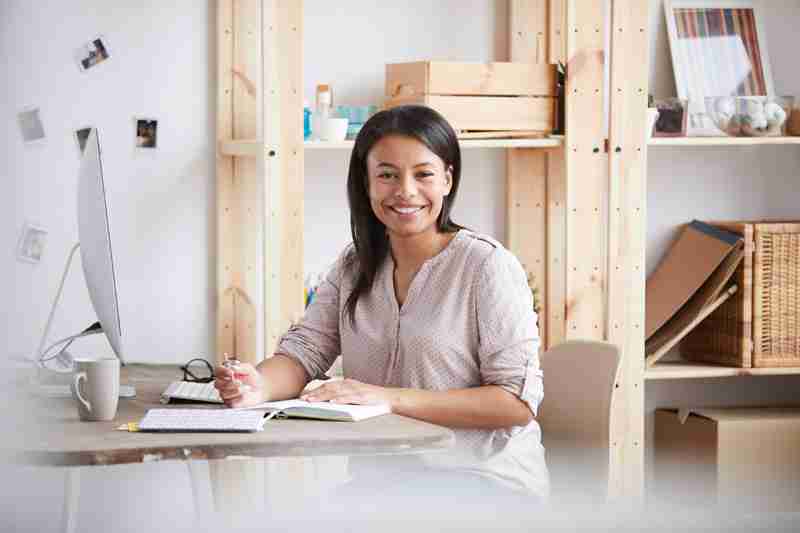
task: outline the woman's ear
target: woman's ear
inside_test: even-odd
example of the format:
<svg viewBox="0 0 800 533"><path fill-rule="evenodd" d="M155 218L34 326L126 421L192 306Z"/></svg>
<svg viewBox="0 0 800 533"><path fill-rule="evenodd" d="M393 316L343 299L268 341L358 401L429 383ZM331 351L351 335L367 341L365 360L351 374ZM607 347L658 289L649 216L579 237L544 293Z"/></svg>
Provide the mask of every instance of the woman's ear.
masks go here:
<svg viewBox="0 0 800 533"><path fill-rule="evenodd" d="M444 196L448 196L452 188L453 176L453 166L449 165L445 171L446 187L446 191Z"/></svg>

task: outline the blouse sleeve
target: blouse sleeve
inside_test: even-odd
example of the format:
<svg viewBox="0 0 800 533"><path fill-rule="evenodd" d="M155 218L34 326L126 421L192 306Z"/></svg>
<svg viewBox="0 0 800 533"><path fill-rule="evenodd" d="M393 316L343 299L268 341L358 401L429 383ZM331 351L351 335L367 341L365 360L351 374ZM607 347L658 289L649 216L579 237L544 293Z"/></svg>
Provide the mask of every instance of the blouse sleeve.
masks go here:
<svg viewBox="0 0 800 533"><path fill-rule="evenodd" d="M307 308L302 319L291 327L279 340L275 353L291 357L300 363L306 371L310 380L323 378L341 352L339 327L340 301L340 291L345 253L343 254L320 283L312 301Z"/></svg>
<svg viewBox="0 0 800 533"><path fill-rule="evenodd" d="M479 342L479 355L481 377L483 385L498 385L527 403L535 416L543 397L543 376L538 355L540 344L536 314L533 309L533 299L524 270L515 256L503 248L496 248L490 256L485 260L477 280L476 306Z"/></svg>

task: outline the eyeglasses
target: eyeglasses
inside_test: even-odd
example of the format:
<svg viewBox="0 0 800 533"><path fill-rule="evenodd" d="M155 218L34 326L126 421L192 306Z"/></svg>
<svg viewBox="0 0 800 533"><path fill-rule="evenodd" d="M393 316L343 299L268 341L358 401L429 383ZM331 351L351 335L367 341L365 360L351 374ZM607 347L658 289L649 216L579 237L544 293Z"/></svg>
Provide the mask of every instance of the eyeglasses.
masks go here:
<svg viewBox="0 0 800 533"><path fill-rule="evenodd" d="M181 370L183 371L183 381L201 383L208 383L214 380L214 371L212 366L207 360L200 358L196 358L187 362L185 365L181 366Z"/></svg>

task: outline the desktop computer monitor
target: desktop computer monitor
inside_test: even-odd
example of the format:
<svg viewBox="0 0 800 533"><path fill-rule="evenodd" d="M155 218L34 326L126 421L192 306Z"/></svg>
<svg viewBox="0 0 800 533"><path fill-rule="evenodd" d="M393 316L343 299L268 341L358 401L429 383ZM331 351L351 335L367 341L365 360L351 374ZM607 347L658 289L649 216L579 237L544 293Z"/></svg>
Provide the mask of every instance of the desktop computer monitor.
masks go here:
<svg viewBox="0 0 800 533"><path fill-rule="evenodd" d="M104 333L121 364L125 364L115 268L112 247L109 211L105 187L98 130L93 128L88 136L81 161L78 179L77 210L78 216L79 244L74 246L70 255L37 352L40 368L48 361L63 354L74 339L89 334ZM50 348L44 349L54 314L62 292L65 279L78 246L85 280L93 307L99 321L78 334L61 340L50 346L62 348L54 356L48 355ZM71 396L68 386L42 384L39 391L48 396ZM120 384L120 397L134 397L136 393L134 386ZM62 363L67 371L72 369L72 358L68 354L63 357L68 362Z"/></svg>
<svg viewBox="0 0 800 533"><path fill-rule="evenodd" d="M96 127L92 129L86 143L80 166L78 188L78 223L81 263L90 298L100 324L114 352L124 365L124 361L121 324L109 218L109 212L104 180L99 138Z"/></svg>

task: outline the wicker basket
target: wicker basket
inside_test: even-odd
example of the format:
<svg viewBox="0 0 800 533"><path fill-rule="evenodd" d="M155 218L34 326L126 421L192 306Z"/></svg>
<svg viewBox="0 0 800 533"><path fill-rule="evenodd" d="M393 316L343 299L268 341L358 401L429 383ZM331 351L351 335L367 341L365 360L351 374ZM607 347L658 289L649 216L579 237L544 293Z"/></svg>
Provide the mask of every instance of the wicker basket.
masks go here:
<svg viewBox="0 0 800 533"><path fill-rule="evenodd" d="M711 224L741 235L744 240L744 260L733 278L740 289L692 331L681 344L681 353L686 359L746 368L753 367L800 367L800 222L769 221L770 222L711 222Z"/></svg>

